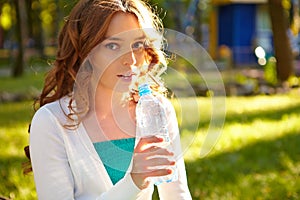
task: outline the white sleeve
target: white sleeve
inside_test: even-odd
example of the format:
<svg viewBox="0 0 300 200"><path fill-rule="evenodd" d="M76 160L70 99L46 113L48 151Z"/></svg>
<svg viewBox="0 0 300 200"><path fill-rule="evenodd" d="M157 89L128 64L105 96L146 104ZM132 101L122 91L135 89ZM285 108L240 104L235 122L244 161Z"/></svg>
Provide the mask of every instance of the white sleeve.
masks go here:
<svg viewBox="0 0 300 200"><path fill-rule="evenodd" d="M118 200L126 200L137 199L139 195L140 193L141 195L141 190L136 186L131 177L130 173L127 173L123 179L122 179L108 191L101 194L99 198L96 199L99 200L111 200L109 199Z"/></svg>
<svg viewBox="0 0 300 200"><path fill-rule="evenodd" d="M170 183L163 183L159 185L158 186L159 195L161 200L192 200L192 198L188 187L186 174L185 165L181 148L180 136L179 131L178 124L175 111L171 103L167 100L166 99L165 106L166 104L166 109L168 120L169 121L168 128L172 141L172 145L174 149L176 157L176 163L178 171L178 180Z"/></svg>
<svg viewBox="0 0 300 200"><path fill-rule="evenodd" d="M74 183L67 156L64 145L64 141L62 137L62 133L59 129L58 123L50 111L42 107L35 114L32 120L30 131L30 152L33 171L37 193L39 199L48 200L55 200L60 199L69 200L74 199Z"/></svg>

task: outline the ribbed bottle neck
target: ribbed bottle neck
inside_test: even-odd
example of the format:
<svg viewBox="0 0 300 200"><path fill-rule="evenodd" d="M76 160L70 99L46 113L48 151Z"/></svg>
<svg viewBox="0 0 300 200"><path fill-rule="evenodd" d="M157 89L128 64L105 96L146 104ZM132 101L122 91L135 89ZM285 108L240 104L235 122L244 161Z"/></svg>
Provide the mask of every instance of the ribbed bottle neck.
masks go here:
<svg viewBox="0 0 300 200"><path fill-rule="evenodd" d="M138 86L139 96L148 95L146 94L151 94L152 92L149 84L147 83L143 83L145 84L142 84Z"/></svg>

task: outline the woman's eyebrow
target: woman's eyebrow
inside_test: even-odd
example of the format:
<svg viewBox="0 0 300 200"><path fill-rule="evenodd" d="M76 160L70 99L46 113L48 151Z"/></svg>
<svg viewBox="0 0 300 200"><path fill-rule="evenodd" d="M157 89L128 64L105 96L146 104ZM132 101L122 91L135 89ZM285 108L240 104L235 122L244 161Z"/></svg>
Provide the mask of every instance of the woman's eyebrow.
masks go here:
<svg viewBox="0 0 300 200"><path fill-rule="evenodd" d="M108 37L106 38L105 39L105 40L118 41L125 41L123 39L115 37Z"/></svg>
<svg viewBox="0 0 300 200"><path fill-rule="evenodd" d="M115 37L108 37L103 40L117 41L125 41L126 39ZM146 39L146 36L143 35L143 36L138 37L132 40L135 40L133 41L139 40Z"/></svg>

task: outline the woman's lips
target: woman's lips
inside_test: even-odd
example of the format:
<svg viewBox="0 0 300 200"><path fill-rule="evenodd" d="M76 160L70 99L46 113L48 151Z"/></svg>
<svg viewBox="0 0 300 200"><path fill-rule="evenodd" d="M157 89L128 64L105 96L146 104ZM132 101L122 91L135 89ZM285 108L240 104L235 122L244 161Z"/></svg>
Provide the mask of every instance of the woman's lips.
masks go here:
<svg viewBox="0 0 300 200"><path fill-rule="evenodd" d="M122 79L120 80L127 82L131 82L132 78L132 76L135 74L130 74L126 75L118 75L116 76Z"/></svg>

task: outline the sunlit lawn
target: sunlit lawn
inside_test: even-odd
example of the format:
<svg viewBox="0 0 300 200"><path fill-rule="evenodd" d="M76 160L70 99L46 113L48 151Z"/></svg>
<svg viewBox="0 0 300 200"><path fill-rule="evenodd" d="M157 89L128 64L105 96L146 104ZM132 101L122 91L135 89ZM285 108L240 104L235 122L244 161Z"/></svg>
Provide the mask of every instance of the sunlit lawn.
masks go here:
<svg viewBox="0 0 300 200"><path fill-rule="evenodd" d="M226 119L219 138L216 142L210 142L215 145L208 155L200 157L200 150L207 146L205 140L210 123L211 111L211 99L202 97L196 98L200 111L200 119L198 123L194 108L195 99L187 98L180 100L180 108L178 102L174 102L177 111L190 113L179 118L182 140L190 190L194 199L300 199L300 121L300 91L296 90L291 93L283 95L247 97L226 97ZM32 116L32 101L27 101L16 103L0 103L0 195L16 199L36 199L32 175L24 176L21 169L22 162L26 161L23 151L23 147L28 144L27 128ZM199 123L199 128L194 125Z"/></svg>
<svg viewBox="0 0 300 200"><path fill-rule="evenodd" d="M18 93L26 96L26 95L30 96L31 94L36 93L39 91L42 86L43 82L42 76L43 78L43 76L42 72L38 72L35 74L29 73L25 73L24 77L18 78L4 77L0 77L0 92Z"/></svg>
<svg viewBox="0 0 300 200"><path fill-rule="evenodd" d="M284 95L249 97L231 97L226 99L226 104L227 112L226 119L222 133L214 148L207 157L199 158L199 153L207 132L207 123L200 121L200 128L194 141L190 148L186 152L185 157L190 188L193 195L193 199L300 199L300 128L299 124L300 120L300 103L299 94ZM208 106L204 106L209 102L204 98L199 98L198 101L204 112ZM184 131L183 140L191 133L187 130Z"/></svg>
<svg viewBox="0 0 300 200"><path fill-rule="evenodd" d="M32 102L22 102L18 103L8 103L0 104L0 172L0 195L12 198L13 199L36 199L36 195L34 187L32 175L27 176L23 176L22 171L21 165L26 161L23 151L24 146L28 144L28 136L27 131L30 120L32 114L31 110L31 106Z"/></svg>

